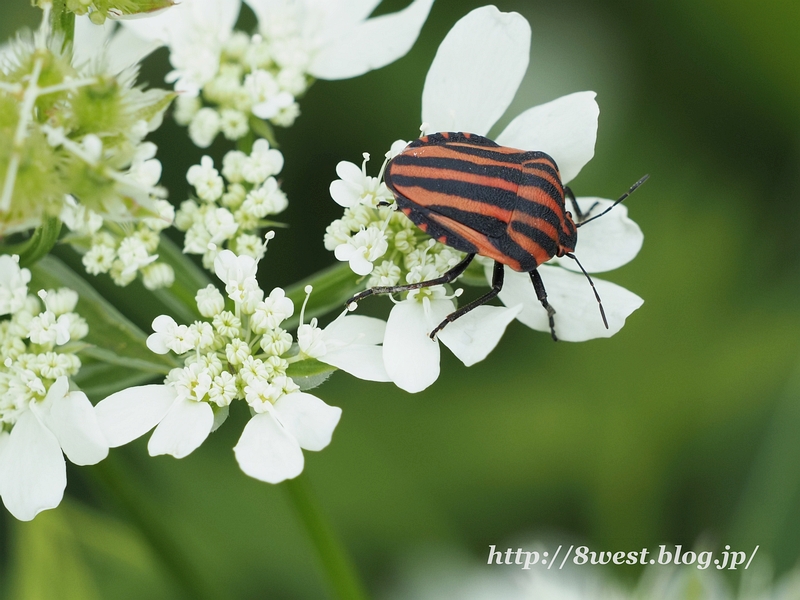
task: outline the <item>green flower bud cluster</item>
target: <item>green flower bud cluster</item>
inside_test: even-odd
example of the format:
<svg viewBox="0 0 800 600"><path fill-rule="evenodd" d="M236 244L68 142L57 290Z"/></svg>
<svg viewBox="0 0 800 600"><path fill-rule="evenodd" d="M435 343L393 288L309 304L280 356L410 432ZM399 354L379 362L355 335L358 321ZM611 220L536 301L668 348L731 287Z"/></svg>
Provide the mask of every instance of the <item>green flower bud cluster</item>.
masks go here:
<svg viewBox="0 0 800 600"><path fill-rule="evenodd" d="M107 18L118 18L133 15L153 12L167 8L175 4L174 0L66 0L65 9L78 15L88 14L94 24L103 24ZM36 0L35 4L42 7L53 0Z"/></svg>
<svg viewBox="0 0 800 600"><path fill-rule="evenodd" d="M137 67L120 65L117 57L107 55L107 44L79 64L73 58L73 46L63 43L63 35L49 33L46 16L37 34L23 33L0 52L0 139L5 140L0 146L0 238L35 227L46 217L58 217L68 194L79 204L112 221L129 221L134 213L146 212L149 217L160 216L154 200L165 194L155 186L150 173L141 174L143 138L160 124L163 113L174 95L162 90L143 90L135 86ZM143 154L153 154L148 148Z"/></svg>

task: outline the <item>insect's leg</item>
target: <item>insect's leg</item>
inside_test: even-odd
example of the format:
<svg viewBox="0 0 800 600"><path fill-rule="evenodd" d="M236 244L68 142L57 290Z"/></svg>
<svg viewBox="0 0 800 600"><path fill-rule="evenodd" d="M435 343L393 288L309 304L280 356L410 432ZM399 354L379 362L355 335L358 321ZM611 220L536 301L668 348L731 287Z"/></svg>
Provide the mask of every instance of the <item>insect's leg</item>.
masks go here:
<svg viewBox="0 0 800 600"><path fill-rule="evenodd" d="M599 204L596 202L585 212L580 209L573 191L569 187L565 186L564 189L565 196L569 199L574 210L577 222L579 223L583 221L586 216Z"/></svg>
<svg viewBox="0 0 800 600"><path fill-rule="evenodd" d="M474 309L495 298L502 289L504 277L504 265L495 260L492 283L492 289L487 293L455 311L446 317L430 334L431 339L435 339L436 334L448 324L452 322Z"/></svg>
<svg viewBox="0 0 800 600"><path fill-rule="evenodd" d="M600 312L605 328L608 329L609 327L608 323L602 303L601 299L592 279L573 253L565 253L565 257L566 256L574 260L577 264L589 282L596 298L599 308Z"/></svg>
<svg viewBox="0 0 800 600"><path fill-rule="evenodd" d="M541 276L538 271L535 269L529 273L538 299L547 312L548 316L552 340L558 341L555 331L554 324L554 316L556 312L549 303L547 299L547 295Z"/></svg>
<svg viewBox="0 0 800 600"><path fill-rule="evenodd" d="M372 295L381 294L392 294L402 292L449 283L453 281L464 272L475 256L475 254L468 254L463 260L441 276L437 278L416 283L394 286L373 287L363 291L347 300L346 305L348 306L354 302L358 302L363 299Z"/></svg>

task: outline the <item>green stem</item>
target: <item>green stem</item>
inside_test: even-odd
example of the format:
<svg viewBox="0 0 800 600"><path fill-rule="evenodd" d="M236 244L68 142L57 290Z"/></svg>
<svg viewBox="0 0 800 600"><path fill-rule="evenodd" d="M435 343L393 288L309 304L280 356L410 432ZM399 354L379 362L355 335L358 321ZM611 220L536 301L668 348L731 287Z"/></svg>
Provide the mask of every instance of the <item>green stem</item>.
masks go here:
<svg viewBox="0 0 800 600"><path fill-rule="evenodd" d="M317 505L309 485L303 474L294 479L286 480L283 485L317 552L336 598L343 600L359 600L368 598L355 569L345 549Z"/></svg>
<svg viewBox="0 0 800 600"><path fill-rule="evenodd" d="M196 600L219 600L230 597L215 586L212 577L206 577L190 560L184 547L167 534L172 529L167 520L160 517L155 506L140 492L120 466L118 457L110 457L86 470L113 498L116 503L127 515L130 521L144 537L159 560L160 564L169 572L175 582L181 589L184 597Z"/></svg>
<svg viewBox="0 0 800 600"><path fill-rule="evenodd" d="M62 222L56 217L45 217L41 225L37 228L29 239L23 242L17 244L0 246L0 253L5 254L14 254L19 255L20 259L19 264L23 267L28 267L34 264L50 252L57 241L61 230Z"/></svg>

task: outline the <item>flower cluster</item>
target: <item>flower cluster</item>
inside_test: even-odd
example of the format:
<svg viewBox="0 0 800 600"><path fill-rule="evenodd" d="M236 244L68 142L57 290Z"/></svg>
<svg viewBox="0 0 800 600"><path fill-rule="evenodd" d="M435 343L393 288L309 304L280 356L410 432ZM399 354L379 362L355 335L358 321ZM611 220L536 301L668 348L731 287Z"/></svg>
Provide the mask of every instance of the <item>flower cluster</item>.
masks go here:
<svg viewBox="0 0 800 600"><path fill-rule="evenodd" d="M403 11L376 19L367 19L375 3L368 3L355 9L349 0L330 0L324 3L306 0L296 2L247 0L259 19L259 32L253 36L233 30L240 8L240 0L193 0L146 21L127 21L124 25L143 39L166 45L170 48L170 61L174 68L167 78L182 94L178 100L175 115L177 122L189 126L189 136L198 147L208 147L220 132L229 140L240 140L252 131L270 137L270 128L262 120L284 127L292 125L300 112L296 99L304 93L314 78L339 79L353 77L392 62L410 50L434 0L416 0Z"/></svg>
<svg viewBox="0 0 800 600"><path fill-rule="evenodd" d="M83 254L82 261L87 273L94 275L109 273L114 283L120 286L127 286L140 274L144 285L150 290L171 286L174 281L174 271L169 264L157 261L157 250L161 231L172 225L175 213L173 206L164 198L154 198L149 209L135 205L125 221L106 220L97 212L76 201L74 196L67 194L59 218L72 233L65 239ZM155 187L160 177L161 163L153 157L156 149L154 144L142 143L131 167L131 176L143 185L150 186L157 191L161 189Z"/></svg>
<svg viewBox="0 0 800 600"><path fill-rule="evenodd" d="M72 194L80 204L109 220L120 221L130 220L132 212L142 209L154 212L154 200L162 194L153 181L141 177L139 171L143 158L150 150L141 146L143 138L160 124L162 115L173 95L163 90L143 90L134 86L137 74L136 63L152 49L152 45L134 43L126 36L111 36L112 27L93 25L86 16L76 18L75 46L64 46L62 36L50 34L47 8L40 30L34 35L22 35L0 52L0 137L7 141L0 149L0 236L36 227L44 217L58 217L66 194Z"/></svg>
<svg viewBox="0 0 800 600"><path fill-rule="evenodd" d="M332 222L326 230L324 241L326 249L334 251L336 258L349 264L354 273L363 276L370 275L366 286L393 286L399 283L411 283L435 278L445 273L463 258L463 254L433 240L415 226L409 218L389 205L394 203L394 198L382 180L386 159L377 177L366 175L369 155L365 153L361 168L351 162L343 161L337 165L337 174L341 177L330 184L331 198L345 208L343 217ZM387 161L407 144L402 140L395 143L386 156ZM412 295L429 294L431 290L415 290Z"/></svg>
<svg viewBox="0 0 800 600"><path fill-rule="evenodd" d="M100 431L90 402L82 392L70 392L68 378L76 374L82 364L76 354L80 347L79 341L88 334L88 327L84 319L74 312L78 299L77 293L67 288L39 292L39 297L28 294L27 286L31 277L29 269L20 269L15 256L1 255L0 260L0 316L7 316L0 323L0 353L4 359L0 367L0 495L7 509L19 519L30 521L39 511L59 505L66 483L66 474L62 451L77 465L94 464L106 456L108 447Z"/></svg>
<svg viewBox="0 0 800 600"><path fill-rule="evenodd" d="M271 148L266 140L258 139L249 156L240 151L230 151L223 158L221 176L210 156L204 156L199 165L192 166L187 173L187 180L194 187L197 200L187 200L182 203L175 219L176 228L186 232L184 244L184 253L202 254L204 267L211 270L219 250L227 248L239 255L246 255L258 260L263 257L265 248L258 235L258 231L274 223L265 218L280 213L287 207L288 202L275 177L283 168L283 156L279 151Z"/></svg>
<svg viewBox="0 0 800 600"><path fill-rule="evenodd" d="M190 138L198 147L207 148L220 132L229 140L239 140L251 131L250 115L283 127L291 126L300 113L296 98L303 94L310 83L310 78L297 62L297 53L286 47L291 31L278 30L278 35L265 38L259 34L250 36L242 32L234 32L222 47L216 73L205 83L199 96L183 95L178 98L174 115L178 124L187 125Z"/></svg>
<svg viewBox="0 0 800 600"><path fill-rule="evenodd" d="M227 300L212 284L196 293L197 308L205 320L182 326L165 314L155 319L146 345L159 355L171 352L182 358L184 366L172 370L162 384L130 388L109 396L96 406L101 426L112 448L139 437L155 426L148 448L151 455L170 454L180 459L193 451L227 418L229 407L234 400L245 401L253 415L234 450L242 471L253 477L273 484L300 474L304 461L301 449L320 450L327 446L342 412L303 390L291 375L293 366L304 361L322 361L366 378L387 380L375 359L377 346L383 335L383 322L365 317L342 317L322 331L315 323L301 325L295 345L292 335L280 326L294 313L294 305L281 288L275 288L266 297L255 279L258 260L223 249L213 263L217 275L225 284Z"/></svg>

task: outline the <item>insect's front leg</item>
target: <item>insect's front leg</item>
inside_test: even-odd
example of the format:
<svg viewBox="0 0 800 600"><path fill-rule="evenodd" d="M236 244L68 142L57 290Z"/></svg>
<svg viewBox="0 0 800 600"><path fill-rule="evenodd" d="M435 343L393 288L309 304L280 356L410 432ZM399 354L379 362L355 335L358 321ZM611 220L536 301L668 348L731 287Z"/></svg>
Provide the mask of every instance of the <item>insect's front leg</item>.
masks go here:
<svg viewBox="0 0 800 600"><path fill-rule="evenodd" d="M359 293L347 300L346 305L349 307L352 303L356 303L365 298L373 295L382 294L393 294L437 285L441 285L449 283L453 281L463 273L474 258L476 254L468 254L463 260L440 277L433 279L416 283L396 286L383 286L370 288Z"/></svg>

